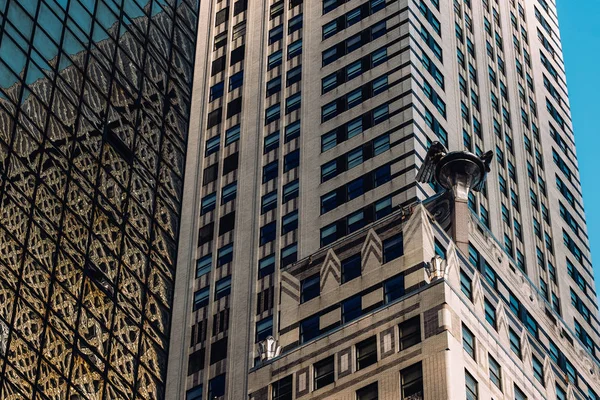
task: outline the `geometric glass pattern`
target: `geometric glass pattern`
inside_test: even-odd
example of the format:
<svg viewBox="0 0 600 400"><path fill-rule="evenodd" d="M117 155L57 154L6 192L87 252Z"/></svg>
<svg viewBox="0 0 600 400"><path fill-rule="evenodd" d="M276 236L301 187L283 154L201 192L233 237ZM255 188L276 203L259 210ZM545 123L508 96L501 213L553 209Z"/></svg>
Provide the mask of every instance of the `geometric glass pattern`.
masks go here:
<svg viewBox="0 0 600 400"><path fill-rule="evenodd" d="M0 227L0 399L160 399L164 395L173 288L189 116L198 7L198 0L0 0Z"/></svg>

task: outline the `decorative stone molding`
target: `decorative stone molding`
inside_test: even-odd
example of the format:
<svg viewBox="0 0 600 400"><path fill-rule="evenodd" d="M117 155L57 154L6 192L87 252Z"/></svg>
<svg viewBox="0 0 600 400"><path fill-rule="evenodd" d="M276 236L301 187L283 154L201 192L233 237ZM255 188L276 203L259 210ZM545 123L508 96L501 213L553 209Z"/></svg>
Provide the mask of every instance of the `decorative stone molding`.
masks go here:
<svg viewBox="0 0 600 400"><path fill-rule="evenodd" d="M281 347L277 343L273 336L268 336L266 339L258 343L258 351L261 362L267 361L273 359L281 354Z"/></svg>

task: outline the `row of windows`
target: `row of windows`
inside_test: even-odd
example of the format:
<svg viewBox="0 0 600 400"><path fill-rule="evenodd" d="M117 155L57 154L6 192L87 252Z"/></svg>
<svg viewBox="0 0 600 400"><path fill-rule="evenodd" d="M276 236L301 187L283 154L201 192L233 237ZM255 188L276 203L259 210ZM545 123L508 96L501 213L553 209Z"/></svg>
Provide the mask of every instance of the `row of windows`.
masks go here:
<svg viewBox="0 0 600 400"><path fill-rule="evenodd" d="M386 151L390 148L390 137L389 133L386 133L338 157L337 158L326 163L321 166L321 182L327 181L350 169L351 169L380 154Z"/></svg>
<svg viewBox="0 0 600 400"><path fill-rule="evenodd" d="M320 322L320 314L316 314L305 319L300 322L300 343L305 343L339 326L336 322L333 326L321 327ZM362 304L362 295L359 294L344 300L339 304L341 311L341 323L346 324L360 317L374 308L372 305L367 309L363 309ZM405 292L405 286L404 275L400 274L383 282L379 287L383 287L383 304L388 304L404 296ZM303 301L307 301L319 295L318 288L315 287L317 278L313 277L312 285L308 285L303 280L303 289L309 291L302 294ZM402 254L394 255L390 253L394 252L398 253L398 243L390 244L389 256L398 257ZM411 331L411 340L416 339L415 333ZM393 237L389 243L398 240L398 237ZM418 335L418 341L412 344L420 343L420 332ZM377 290L377 287L373 287L372 290ZM399 238L401 242L401 235Z"/></svg>
<svg viewBox="0 0 600 400"><path fill-rule="evenodd" d="M281 103L277 103L265 109L265 126L273 122L278 121L281 117ZM299 109L301 106L301 92L297 92L289 96L285 101L285 113L286 115L294 111Z"/></svg>
<svg viewBox="0 0 600 400"><path fill-rule="evenodd" d="M226 276L228 277L223 278L216 282L215 286L214 297L214 301L224 297L230 294L231 290L231 276ZM208 286L195 292L194 295L193 311L197 310L208 305L209 301L210 291L210 287Z"/></svg>
<svg viewBox="0 0 600 400"><path fill-rule="evenodd" d="M322 67L330 64L342 57L358 49L364 45L386 34L387 30L386 25L386 21L380 21L372 26L327 49L322 54Z"/></svg>
<svg viewBox="0 0 600 400"><path fill-rule="evenodd" d="M489 377L491 382L501 391L503 391L502 380L502 372L501 365L488 353ZM462 326L463 348L466 353L477 362L476 351L476 340L474 334L463 324ZM534 378L543 386L545 386L544 371L543 362L535 354L531 354ZM520 338L515 331L509 328L509 339L511 351L517 355L521 360L523 357ZM466 380L467 388L467 398L477 399L477 382L469 375ZM576 384L577 380L577 373L571 364L567 361L564 369L570 382ZM517 387L515 387L515 399L526 399L524 393ZM551 354L551 358L556 358L558 365L560 357L565 358L559 353ZM557 389L561 387L557 386Z"/></svg>
<svg viewBox="0 0 600 400"><path fill-rule="evenodd" d="M302 38L301 38L289 44L287 48L287 60L291 60L293 58L302 54ZM283 50L278 50L268 56L267 61L267 70L270 70L278 66L282 65L283 59Z"/></svg>
<svg viewBox="0 0 600 400"><path fill-rule="evenodd" d="M289 213L282 217L281 230L281 235L284 235L298 228L298 210ZM259 241L261 246L265 244L275 240L276 236L276 222L274 221L267 224L260 228L260 239Z"/></svg>
<svg viewBox="0 0 600 400"><path fill-rule="evenodd" d="M280 268L284 268L292 264L297 261L297 243L294 243L281 249L280 254ZM274 273L275 265L275 254L273 253L259 260L258 273L259 279L267 276Z"/></svg>
<svg viewBox="0 0 600 400"><path fill-rule="evenodd" d="M465 369L465 378L466 400L478 400L479 398L478 383L476 379ZM490 379L501 391L502 389L499 381L500 377L493 374L498 373L501 372L494 369L497 367L499 368L499 364L490 356L489 358L490 362ZM523 391L515 384L513 387L514 395L515 400L527 400L527 397ZM498 383L496 383L496 379L498 379ZM557 389L560 388L557 384Z"/></svg>
<svg viewBox="0 0 600 400"><path fill-rule="evenodd" d="M269 30L268 37L268 44L270 45L279 41L283 39L283 23ZM287 30L288 35L302 28L303 26L303 13L295 16L288 21L288 32Z"/></svg>
<svg viewBox="0 0 600 400"><path fill-rule="evenodd" d="M321 136L321 151L324 152L333 148L339 144L360 134L366 130L389 119L389 105L386 103L354 119L326 133Z"/></svg>
<svg viewBox="0 0 600 400"><path fill-rule="evenodd" d="M320 229L320 239L321 247L328 245L345 236L360 229L368 224L381 218L391 213L392 209L391 201L391 197L389 196L348 215L325 227Z"/></svg>
<svg viewBox="0 0 600 400"><path fill-rule="evenodd" d="M297 179L283 186L282 195L282 205L289 201L299 196L299 180ZM261 201L261 215L276 208L277 206L277 190L275 190L262 196Z"/></svg>
<svg viewBox="0 0 600 400"><path fill-rule="evenodd" d="M389 163L348 183L333 191L321 196L321 214L324 214L347 202L352 200L377 187L391 180L391 169Z"/></svg>
<svg viewBox="0 0 600 400"><path fill-rule="evenodd" d="M423 379L421 362L400 371L400 385L402 399L417 398L422 398L423 394ZM314 390L326 386L334 381L334 364L333 356L313 365L313 386ZM293 400L293 381L292 374L279 380L271 385L272 400ZM364 387L359 389L355 392L356 400L377 400L379 396L378 382L374 382ZM362 353L372 358L369 353L368 342L355 346L359 351L359 346ZM185 399L188 400L196 400L194 399Z"/></svg>
<svg viewBox="0 0 600 400"><path fill-rule="evenodd" d="M284 144L300 136L301 122L299 119L287 125L284 129ZM264 143L263 150L264 154L269 152L278 148L280 143L280 134L279 129L264 138Z"/></svg>
<svg viewBox="0 0 600 400"><path fill-rule="evenodd" d="M297 149L285 155L283 161L283 173L287 172L299 166L300 155L300 151ZM265 183L269 181L277 178L279 170L279 160L276 160L264 166L263 167L262 183Z"/></svg>
<svg viewBox="0 0 600 400"><path fill-rule="evenodd" d="M226 56L222 56L212 61L211 67L211 76L214 76L221 72L225 71L226 61ZM239 62L243 61L245 57L245 45L243 45L231 51L230 58L230 66L232 66Z"/></svg>
<svg viewBox="0 0 600 400"><path fill-rule="evenodd" d="M378 11L384 9L386 6L386 0L369 0L369 1L326 24L322 28L322 41L332 36L357 23Z"/></svg>
<svg viewBox="0 0 600 400"><path fill-rule="evenodd" d="M322 78L322 94L326 93L334 89L340 85L349 81L359 76L365 72L386 61L387 61L387 47L383 47L360 59L333 73Z"/></svg>
<svg viewBox="0 0 600 400"><path fill-rule="evenodd" d="M509 298L504 300L508 305L512 313L519 319L530 334L537 339L540 335L540 329L537 322L513 293L508 290ZM480 269L485 280L498 292L498 287L499 279L491 267L486 267L487 263L480 255L474 247L470 245L469 254L469 261ZM577 383L577 372L571 363L550 339L546 336L549 343L549 353L552 359L567 375L573 383ZM462 269L460 272L460 284L461 290L472 302L472 283L470 278ZM521 349L520 338L512 328L509 328L509 339L512 351L520 358L522 358ZM486 319L495 329L496 317L493 305L485 298L484 303ZM470 350L474 348L474 341L472 333L465 327L463 331L463 338L469 342L465 344L465 350L475 358L475 352ZM574 303L579 303L576 296ZM567 332L562 333L568 338Z"/></svg>
<svg viewBox="0 0 600 400"><path fill-rule="evenodd" d="M321 122L324 122L336 117L342 113L383 92L388 89L388 75L387 74L377 78L370 82L329 103L322 106L321 115Z"/></svg>

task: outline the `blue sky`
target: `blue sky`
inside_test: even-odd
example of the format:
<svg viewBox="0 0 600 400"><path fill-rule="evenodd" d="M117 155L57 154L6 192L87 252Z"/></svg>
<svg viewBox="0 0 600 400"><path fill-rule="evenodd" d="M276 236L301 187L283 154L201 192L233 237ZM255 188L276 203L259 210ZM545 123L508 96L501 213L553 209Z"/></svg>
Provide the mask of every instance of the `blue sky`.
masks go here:
<svg viewBox="0 0 600 400"><path fill-rule="evenodd" d="M600 116L600 103L598 95L600 91L600 39L600 2L596 0L557 0L558 12L567 77L576 144L579 163L590 244L592 251L592 261L594 261L597 291L600 290L600 234L600 206L598 200L600 193L600 135L597 128L597 121Z"/></svg>

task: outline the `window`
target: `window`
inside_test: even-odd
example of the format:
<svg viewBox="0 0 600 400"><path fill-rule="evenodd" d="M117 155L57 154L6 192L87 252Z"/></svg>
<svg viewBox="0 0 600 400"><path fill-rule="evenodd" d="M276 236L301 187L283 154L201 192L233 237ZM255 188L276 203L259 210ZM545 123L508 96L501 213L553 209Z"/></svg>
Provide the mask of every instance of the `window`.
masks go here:
<svg viewBox="0 0 600 400"><path fill-rule="evenodd" d="M337 201L337 190L335 190L331 192L322 196L321 197L321 214L324 214L334 209L338 206Z"/></svg>
<svg viewBox="0 0 600 400"><path fill-rule="evenodd" d="M281 91L281 76L277 76L277 77L267 82L266 87L266 96L269 97Z"/></svg>
<svg viewBox="0 0 600 400"><path fill-rule="evenodd" d="M225 337L213 343L210 348L210 365L212 365L219 361L224 360L227 356L227 346L228 342L227 337Z"/></svg>
<svg viewBox="0 0 600 400"><path fill-rule="evenodd" d="M347 154L347 169L350 169L363 163L363 149L364 148L360 147L356 149L351 151Z"/></svg>
<svg viewBox="0 0 600 400"><path fill-rule="evenodd" d="M220 136L216 136L212 138L211 138L206 141L205 152L205 156L207 156L216 152L219 151L220 140Z"/></svg>
<svg viewBox="0 0 600 400"><path fill-rule="evenodd" d="M268 164L263 167L263 173L262 182L265 183L273 179L277 178L278 174L278 160L276 160Z"/></svg>
<svg viewBox="0 0 600 400"><path fill-rule="evenodd" d="M227 105L227 118L230 118L240 113L241 111L242 103L242 99L243 98L239 97L235 99L230 101Z"/></svg>
<svg viewBox="0 0 600 400"><path fill-rule="evenodd" d="M282 24L275 27L269 31L269 37L268 41L269 45L274 43L282 39L283 37L283 26Z"/></svg>
<svg viewBox="0 0 600 400"><path fill-rule="evenodd" d="M289 171L299 166L299 150L295 150L285 155L284 160L284 165L283 167L285 172Z"/></svg>
<svg viewBox="0 0 600 400"><path fill-rule="evenodd" d="M401 379L401 398L406 400L411 399L423 399L423 380L422 367L421 363L417 363L400 371Z"/></svg>
<svg viewBox="0 0 600 400"><path fill-rule="evenodd" d="M337 101L333 101L333 102L327 104L322 107L321 116L321 122L324 122L329 120L333 118L337 115Z"/></svg>
<svg viewBox="0 0 600 400"><path fill-rule="evenodd" d="M365 222L364 216L364 212L363 210L359 210L359 211L353 213L347 216L347 232L348 234L354 232L359 229L363 227Z"/></svg>
<svg viewBox="0 0 600 400"><path fill-rule="evenodd" d="M230 294L231 290L231 276L226 276L228 277L223 278L216 282L215 289L215 300L217 300Z"/></svg>
<svg viewBox="0 0 600 400"><path fill-rule="evenodd" d="M221 81L210 88L209 101L213 101L223 96L224 90L224 83L225 82Z"/></svg>
<svg viewBox="0 0 600 400"><path fill-rule="evenodd" d="M266 109L265 112L265 125L266 125L279 119L280 117L280 110L281 112L280 104L274 104Z"/></svg>
<svg viewBox="0 0 600 400"><path fill-rule="evenodd" d="M377 363L377 338L378 337L374 336L361 342L356 345L356 369L360 370L376 363Z"/></svg>
<svg viewBox="0 0 600 400"><path fill-rule="evenodd" d="M202 198L201 203L201 215L203 215L215 209L216 205L216 193L212 193Z"/></svg>
<svg viewBox="0 0 600 400"><path fill-rule="evenodd" d="M290 96L286 99L286 107L285 111L286 115L294 111L299 109L301 105L301 91Z"/></svg>
<svg viewBox="0 0 600 400"><path fill-rule="evenodd" d="M545 386L544 379L543 369L543 365L539 359L534 355L532 355L532 360L534 376L542 385L543 386Z"/></svg>
<svg viewBox="0 0 600 400"><path fill-rule="evenodd" d="M279 147L279 131L277 131L265 137L264 142L264 154L265 154Z"/></svg>
<svg viewBox="0 0 600 400"><path fill-rule="evenodd" d="M320 274L316 274L312 276L305 279L301 281L301 296L300 300L302 304L303 303L319 296L320 294Z"/></svg>
<svg viewBox="0 0 600 400"><path fill-rule="evenodd" d="M383 262L386 263L403 255L403 238L401 233L394 236L383 241Z"/></svg>
<svg viewBox="0 0 600 400"><path fill-rule="evenodd" d="M516 332L510 328L509 329L509 337L510 347L513 352L520 358L521 358L521 346L520 339Z"/></svg>
<svg viewBox="0 0 600 400"><path fill-rule="evenodd" d="M237 73L232 75L229 80L229 90L230 92L237 88L241 87L243 84L243 71L241 71Z"/></svg>
<svg viewBox="0 0 600 400"><path fill-rule="evenodd" d="M212 399L217 398L225 395L225 385L226 381L225 378L225 374L222 374L215 377L209 381L208 399Z"/></svg>
<svg viewBox="0 0 600 400"><path fill-rule="evenodd" d="M334 223L320 229L320 246L323 247L328 245L332 243L336 240L337 240L337 223Z"/></svg>
<svg viewBox="0 0 600 400"><path fill-rule="evenodd" d="M255 342L257 343L261 341L266 339L267 337L272 335L273 327L273 321L272 316L260 320L256 324L256 335Z"/></svg>
<svg viewBox="0 0 600 400"><path fill-rule="evenodd" d="M488 355L489 363L489 369L490 381L497 387L502 391L501 376L501 368L499 363L490 355Z"/></svg>
<svg viewBox="0 0 600 400"><path fill-rule="evenodd" d="M290 34L302 28L303 24L303 16L304 15L300 14L288 20L288 34Z"/></svg>
<svg viewBox="0 0 600 400"><path fill-rule="evenodd" d="M320 322L320 318L319 315L315 315L308 318L300 322L300 343L305 343L320 335L320 330L319 326Z"/></svg>
<svg viewBox="0 0 600 400"><path fill-rule="evenodd" d="M333 160L321 166L321 182L324 182L330 179L331 179L337 175L337 160Z"/></svg>
<svg viewBox="0 0 600 400"><path fill-rule="evenodd" d="M404 350L408 348L421 342L421 338L420 317L416 316L404 322L399 325L399 334L400 350Z"/></svg>
<svg viewBox="0 0 600 400"><path fill-rule="evenodd" d="M283 196L282 203L285 203L299 196L299 180L297 179L293 181L283 186Z"/></svg>
<svg viewBox="0 0 600 400"><path fill-rule="evenodd" d="M557 400L567 400L567 395L565 390L557 384L556 383L556 388Z"/></svg>
<svg viewBox="0 0 600 400"><path fill-rule="evenodd" d="M227 31L217 34L214 38L214 43L213 50L216 50L220 48L225 46L227 43Z"/></svg>
<svg viewBox="0 0 600 400"><path fill-rule="evenodd" d="M223 176L224 176L238 168L239 160L239 153L237 152L226 157L223 161Z"/></svg>
<svg viewBox="0 0 600 400"><path fill-rule="evenodd" d="M378 400L378 386L377 382L375 382L367 386L356 391L356 399L359 400Z"/></svg>
<svg viewBox="0 0 600 400"><path fill-rule="evenodd" d="M281 250L281 255L280 268L284 268L289 265L297 261L297 243L294 243L286 247Z"/></svg>
<svg viewBox="0 0 600 400"><path fill-rule="evenodd" d="M373 111L373 123L374 125L379 123L387 119L388 117L388 104L384 104Z"/></svg>
<svg viewBox="0 0 600 400"><path fill-rule="evenodd" d="M211 76L213 76L223 71L225 67L225 56L222 56L212 62L211 69Z"/></svg>
<svg viewBox="0 0 600 400"><path fill-rule="evenodd" d="M466 395L466 399L469 400L477 400L478 398L478 384L477 382L470 373L465 370L465 375Z"/></svg>
<svg viewBox="0 0 600 400"><path fill-rule="evenodd" d="M527 396L525 394L518 386L514 385L515 399L516 400L527 400Z"/></svg>
<svg viewBox="0 0 600 400"><path fill-rule="evenodd" d="M484 300L485 317L486 321L495 329L496 329L496 312L495 308L491 302L487 299Z"/></svg>
<svg viewBox="0 0 600 400"><path fill-rule="evenodd" d="M281 0L272 4L270 8L270 19L273 19L283 14L284 4L283 0Z"/></svg>
<svg viewBox="0 0 600 400"><path fill-rule="evenodd" d="M345 283L360 276L361 276L361 254L359 253L345 259L341 261L342 277L342 283Z"/></svg>
<svg viewBox="0 0 600 400"><path fill-rule="evenodd" d="M391 195L380 200L375 203L375 220L377 220L391 213L392 210Z"/></svg>
<svg viewBox="0 0 600 400"><path fill-rule="evenodd" d="M293 139L299 137L300 133L300 120L291 123L285 127L285 135L284 135L286 143Z"/></svg>
<svg viewBox="0 0 600 400"><path fill-rule="evenodd" d="M245 45L243 45L231 51L230 62L230 66L232 66L239 62L240 62L244 59L245 55ZM224 59L223 60L223 65L224 63L225 58L224 56L220 58ZM223 66L222 68L224 69L224 64Z"/></svg>
<svg viewBox="0 0 600 400"><path fill-rule="evenodd" d="M314 364L314 389L316 390L326 386L334 382L335 378L334 373L334 356L331 356Z"/></svg>
<svg viewBox="0 0 600 400"><path fill-rule="evenodd" d="M228 263L232 261L233 257L233 244L231 243L220 248L218 251L217 266L219 267Z"/></svg>
<svg viewBox="0 0 600 400"><path fill-rule="evenodd" d="M389 303L401 297L405 294L405 288L404 275L400 274L395 277L388 280L384 282L384 297L385 303Z"/></svg>
<svg viewBox="0 0 600 400"><path fill-rule="evenodd" d="M362 314L362 299L361 295L358 295L345 300L342 303L342 322L345 323L349 322L361 316Z"/></svg>
<svg viewBox="0 0 600 400"><path fill-rule="evenodd" d="M210 272L212 265L212 254L211 254L204 256L197 260L196 269L196 278L198 278Z"/></svg>
<svg viewBox="0 0 600 400"><path fill-rule="evenodd" d="M262 278L271 274L274 272L275 260L275 256L276 255L272 254L270 255L265 257L260 260L259 261L259 278Z"/></svg>
<svg viewBox="0 0 600 400"><path fill-rule="evenodd" d="M186 400L202 400L203 386L204 385L199 385L191 389L186 392Z"/></svg>
<svg viewBox="0 0 600 400"><path fill-rule="evenodd" d="M290 70L289 69L286 75L286 87L288 87L295 83L299 82L301 80L302 66L300 65Z"/></svg>
<svg viewBox="0 0 600 400"><path fill-rule="evenodd" d="M332 90L337 86L337 73L334 73L329 75L322 79L322 92L323 94Z"/></svg>
<svg viewBox="0 0 600 400"><path fill-rule="evenodd" d="M463 346L464 350L474 359L476 359L475 352L475 338L472 332L464 325L462 326Z"/></svg>
<svg viewBox="0 0 600 400"><path fill-rule="evenodd" d="M245 35L246 33L246 21L243 21L233 26L233 32L230 39L234 40Z"/></svg>
<svg viewBox="0 0 600 400"><path fill-rule="evenodd" d="M293 211L283 216L282 221L282 230L281 235L284 235L297 229L298 225L298 211Z"/></svg>
<svg viewBox="0 0 600 400"><path fill-rule="evenodd" d="M293 379L292 375L290 375L272 384L272 400L292 400L293 392Z"/></svg>
<svg viewBox="0 0 600 400"><path fill-rule="evenodd" d="M296 41L291 43L288 47L287 52L287 56L288 60L301 54L302 52L302 39L300 39Z"/></svg>
<svg viewBox="0 0 600 400"><path fill-rule="evenodd" d="M261 200L261 213L263 214L267 212L276 208L277 206L277 191L275 190L263 196Z"/></svg>
<svg viewBox="0 0 600 400"><path fill-rule="evenodd" d="M237 194L237 182L234 182L230 184L223 187L221 197L221 204L224 204L235 199Z"/></svg>
<svg viewBox="0 0 600 400"><path fill-rule="evenodd" d="M472 282L470 277L461 269L460 274L460 280L461 290L472 302Z"/></svg>
<svg viewBox="0 0 600 400"><path fill-rule="evenodd" d="M268 56L268 70L272 69L280 65L281 65L282 61L282 52L283 51L279 50Z"/></svg>
<svg viewBox="0 0 600 400"><path fill-rule="evenodd" d="M271 222L260 228L260 246L265 245L265 244L275 240L276 234L276 224L275 222Z"/></svg>
<svg viewBox="0 0 600 400"><path fill-rule="evenodd" d="M235 211L234 211L222 216L219 221L219 236L220 236L234 229L235 225Z"/></svg>
<svg viewBox="0 0 600 400"><path fill-rule="evenodd" d="M226 131L225 140L225 146L227 146L239 140L240 136L240 126L241 125L237 124Z"/></svg>
<svg viewBox="0 0 600 400"><path fill-rule="evenodd" d="M208 305L209 298L210 294L210 287L206 287L195 292L194 294L194 298L193 311L195 311L199 309Z"/></svg>

